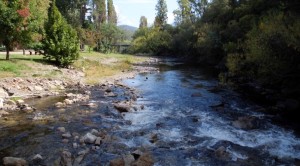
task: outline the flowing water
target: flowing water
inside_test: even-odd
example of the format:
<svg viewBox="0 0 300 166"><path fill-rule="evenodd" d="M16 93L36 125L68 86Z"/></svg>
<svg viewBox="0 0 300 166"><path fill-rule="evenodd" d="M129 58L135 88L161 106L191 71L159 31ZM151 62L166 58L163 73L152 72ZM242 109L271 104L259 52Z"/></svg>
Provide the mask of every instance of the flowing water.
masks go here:
<svg viewBox="0 0 300 166"><path fill-rule="evenodd" d="M34 101L38 111L30 114L21 114L12 115L5 121L0 119L1 128L0 141L0 157L9 156L25 157L28 161L33 155L38 153L45 156L45 165L51 165L57 160L62 149L68 149L75 155L78 150L72 148L72 141L66 144L61 142L61 136L54 128L64 126L69 132L76 132L82 135L94 128L114 137L112 142L101 144L100 149L90 152L84 159L81 165L108 165L110 160L138 149L143 148L150 152L154 158L155 166L174 165L182 166L187 165L298 165L300 158L300 139L292 129L286 129L272 123L272 117L257 111L263 109L258 105L246 99L240 94L219 86L214 71L201 67L186 65L168 60L156 66L159 72L139 75L132 79L124 80L123 83L130 87L135 88L139 96L135 104L138 111L120 114L111 106L111 101L121 101L128 98L126 88L114 87L113 91L119 95L114 98L103 96L104 91L97 87L92 88L91 101L99 106L95 108L87 108L79 104L71 106L65 109L57 109L51 105L56 102L63 99L55 98ZM252 117L253 121L250 128L239 127L233 124L242 117ZM34 118L45 117L51 117L43 121L35 121Z"/></svg>

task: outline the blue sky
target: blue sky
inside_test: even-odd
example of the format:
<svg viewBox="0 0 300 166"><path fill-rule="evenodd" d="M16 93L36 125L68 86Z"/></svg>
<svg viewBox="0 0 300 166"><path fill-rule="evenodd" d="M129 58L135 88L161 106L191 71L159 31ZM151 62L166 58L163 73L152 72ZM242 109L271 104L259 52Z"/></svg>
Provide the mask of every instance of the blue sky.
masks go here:
<svg viewBox="0 0 300 166"><path fill-rule="evenodd" d="M125 24L137 27L139 26L139 21L141 16L146 16L148 20L148 25L149 25L153 24L156 12L155 7L157 3L157 0L114 0L114 4L118 15L118 24L121 25ZM178 8L177 0L166 0L168 8L168 23L173 23L174 18L173 11Z"/></svg>

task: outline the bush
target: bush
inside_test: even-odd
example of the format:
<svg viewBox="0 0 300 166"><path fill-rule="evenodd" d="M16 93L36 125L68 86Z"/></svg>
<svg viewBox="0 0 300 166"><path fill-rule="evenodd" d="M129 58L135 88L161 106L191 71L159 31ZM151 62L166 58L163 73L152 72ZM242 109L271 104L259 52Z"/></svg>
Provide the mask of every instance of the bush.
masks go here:
<svg viewBox="0 0 300 166"><path fill-rule="evenodd" d="M62 16L55 5L55 2L52 2L52 6L49 9L48 18L49 16L49 18L45 25L45 37L43 40L45 58L49 60L55 60L55 63L60 66L65 67L66 67L72 63L79 57L79 41L77 36L77 32L70 26Z"/></svg>

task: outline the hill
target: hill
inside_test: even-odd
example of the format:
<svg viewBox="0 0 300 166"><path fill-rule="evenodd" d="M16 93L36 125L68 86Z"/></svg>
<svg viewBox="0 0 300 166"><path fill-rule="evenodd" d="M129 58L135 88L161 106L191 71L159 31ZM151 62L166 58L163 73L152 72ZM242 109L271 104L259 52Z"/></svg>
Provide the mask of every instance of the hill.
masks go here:
<svg viewBox="0 0 300 166"><path fill-rule="evenodd" d="M119 25L118 27L123 30L126 31L135 32L138 28L133 26L127 25Z"/></svg>

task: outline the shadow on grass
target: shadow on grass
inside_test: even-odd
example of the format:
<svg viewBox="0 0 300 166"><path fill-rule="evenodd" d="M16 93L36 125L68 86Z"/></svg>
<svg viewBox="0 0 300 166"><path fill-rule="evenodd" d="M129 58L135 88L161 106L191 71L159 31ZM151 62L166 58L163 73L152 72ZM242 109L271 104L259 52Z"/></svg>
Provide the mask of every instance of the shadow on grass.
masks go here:
<svg viewBox="0 0 300 166"><path fill-rule="evenodd" d="M1 61L5 62L5 61L7 62L12 61L10 62L15 62L19 60L22 61L34 62L43 64L56 66L56 65L55 61L51 60L52 61L43 58L31 57L26 58L22 57L11 57L10 60L6 60L4 57L4 59L0 58L0 62L3 62Z"/></svg>

